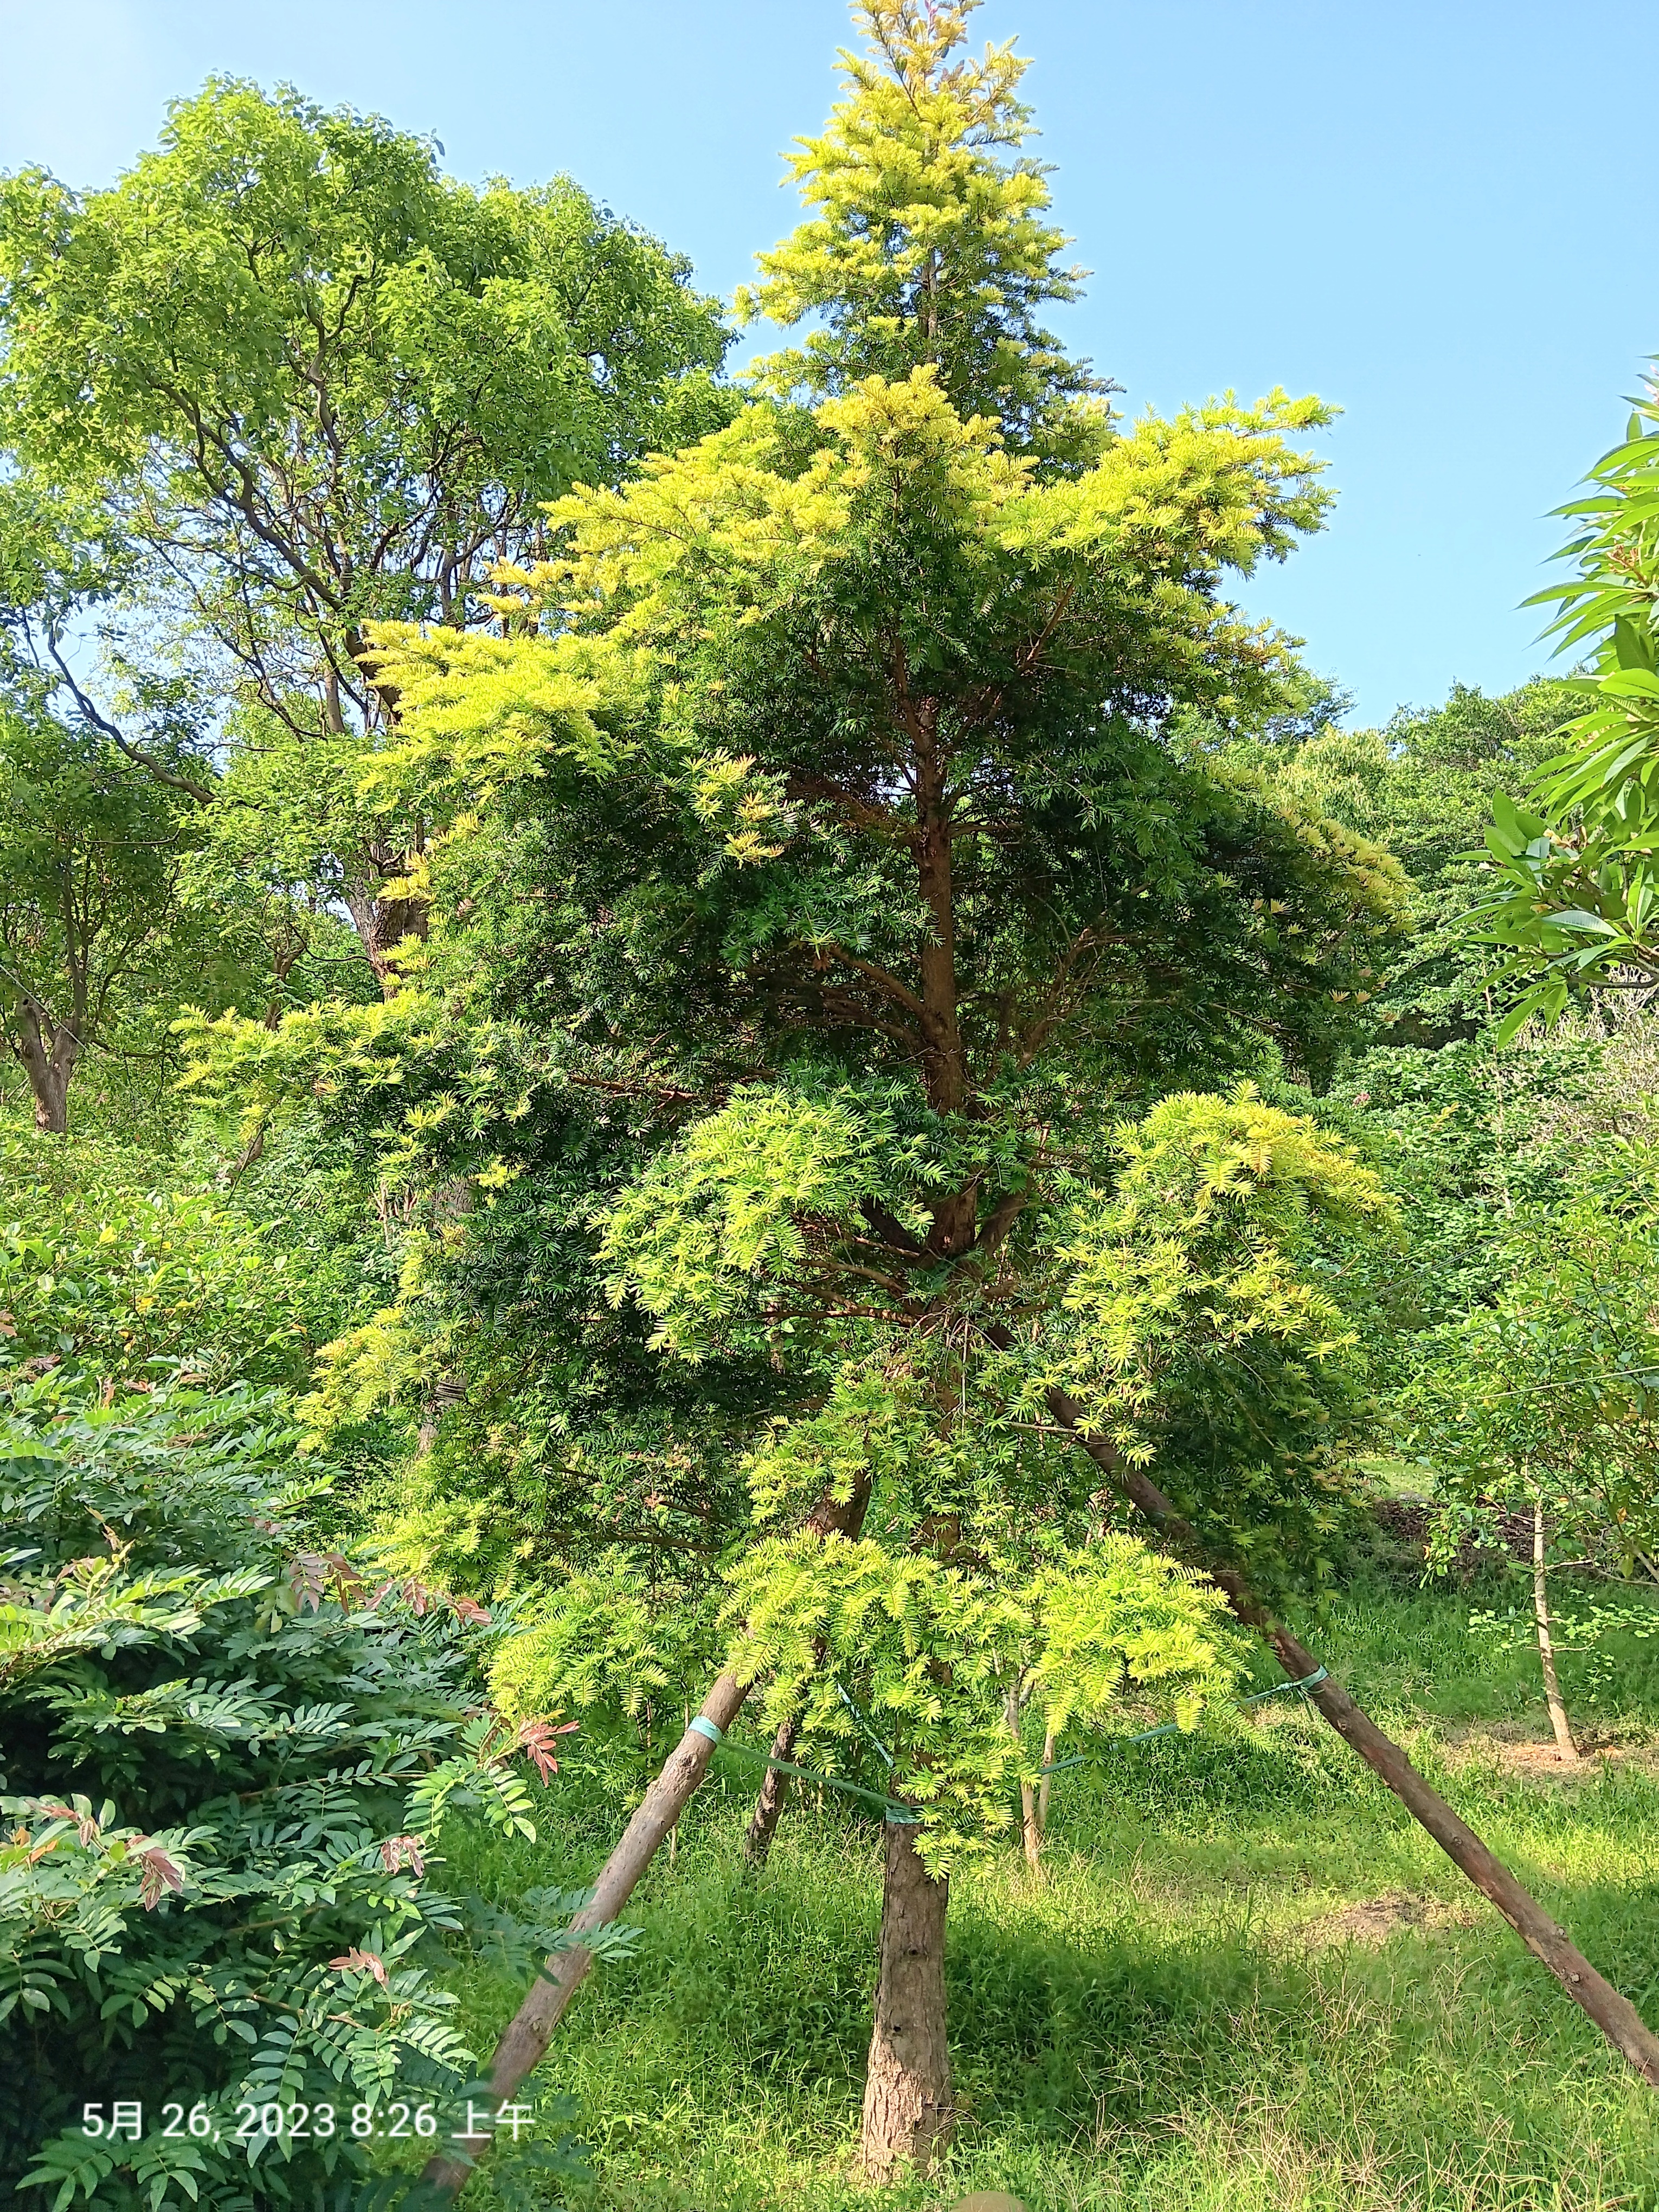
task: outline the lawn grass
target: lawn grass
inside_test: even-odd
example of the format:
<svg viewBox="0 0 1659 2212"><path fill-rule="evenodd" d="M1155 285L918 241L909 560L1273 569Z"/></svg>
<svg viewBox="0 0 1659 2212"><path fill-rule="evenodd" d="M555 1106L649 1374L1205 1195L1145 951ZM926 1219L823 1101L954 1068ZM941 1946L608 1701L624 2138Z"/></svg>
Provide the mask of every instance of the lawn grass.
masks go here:
<svg viewBox="0 0 1659 2212"><path fill-rule="evenodd" d="M1067 1778L1057 1793L1046 1880L1034 1886L1011 1847L953 1880L948 1965L960 2132L945 2172L878 2193L860 2185L854 2166L879 1905L877 1829L835 1808L792 1808L764 1874L745 1877L738 1856L751 1773L721 1766L687 1815L672 1866L661 1857L629 1911L645 1934L636 1959L596 1973L577 2000L543 2070L578 2102L590 2173L562 2200L594 2212L943 2208L970 2188L1006 2187L1041 2212L1401 2212L1403 2208L1659 2211L1659 2105L1396 1804L1301 1701L1281 1698L1255 1726L1154 1744ZM1638 1753L1565 1783L1515 1773L1480 1730L1545 1729L1529 1664L1468 1636L1467 1600L1376 1587L1345 1596L1311 1641L1611 1977L1659 2024L1659 1766ZM599 1863L622 1816L574 1771L551 1792L536 1845L469 1833L454 1845L445 1882L507 1905L529 1886L581 1880ZM1632 1744L1659 1734L1659 1650L1632 1641L1584 1720ZM522 1987L477 1958L459 1958L453 1974L474 2040L487 2049ZM1400 1894L1420 1901L1424 1919L1368 1944L1346 1932L1344 1909ZM480 2178L465 2200L488 2212L496 2193Z"/></svg>

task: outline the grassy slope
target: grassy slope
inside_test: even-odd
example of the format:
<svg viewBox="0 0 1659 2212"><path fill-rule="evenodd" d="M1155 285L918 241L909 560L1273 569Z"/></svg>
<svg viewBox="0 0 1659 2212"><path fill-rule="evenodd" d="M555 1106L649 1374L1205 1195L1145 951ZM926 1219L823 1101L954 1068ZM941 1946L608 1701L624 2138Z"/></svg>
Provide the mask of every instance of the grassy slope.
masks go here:
<svg viewBox="0 0 1659 2212"><path fill-rule="evenodd" d="M736 1867L749 1773L735 1767L695 1806L673 1869L661 1862L635 1905L647 1936L638 1960L589 1984L547 2069L580 2100L594 2178L570 2202L629 2212L720 2212L743 2206L939 2208L970 2187L1012 2188L1033 2212L1370 2212L1370 2208L1659 2208L1659 2102L1629 2075L1497 1918L1321 1723L1285 1699L1264 1725L1222 1741L1166 1741L1121 1757L1112 1774L1067 1778L1057 1800L1048 1881L1034 1889L1010 1850L953 1884L949 1984L963 2130L945 2177L874 2197L852 2176L879 1899L874 1831L832 1811L791 1810L767 1874L747 1881ZM1632 1758L1565 1784L1516 1778L1494 1750L1452 1745L1461 1723L1542 1722L1527 1661L1470 1641L1463 1602L1376 1591L1342 1602L1318 1646L1610 1974L1659 2022L1659 1769ZM614 1817L572 1782L535 1847L478 1842L446 1872L504 1904L528 1885L577 1877L600 1857ZM1659 1729L1659 1644L1630 1643L1589 1718L1632 1736ZM1429 1920L1367 1947L1331 1924L1343 1907L1402 1891L1431 1901ZM475 1964L459 1973L471 2027L484 2046L520 1992Z"/></svg>

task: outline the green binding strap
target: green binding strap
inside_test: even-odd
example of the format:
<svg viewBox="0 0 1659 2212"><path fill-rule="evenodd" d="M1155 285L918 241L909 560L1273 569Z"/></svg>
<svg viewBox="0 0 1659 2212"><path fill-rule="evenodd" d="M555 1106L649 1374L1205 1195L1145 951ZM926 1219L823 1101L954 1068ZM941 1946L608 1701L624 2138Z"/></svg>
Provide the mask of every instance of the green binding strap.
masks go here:
<svg viewBox="0 0 1659 2212"><path fill-rule="evenodd" d="M845 1780L772 1757L752 1747L726 1741L720 1747L726 1752L759 1762L771 1771L781 1772L860 1798L883 1809L887 1817L897 1824L911 1824L920 1820L921 1815L912 1806Z"/></svg>
<svg viewBox="0 0 1659 2212"><path fill-rule="evenodd" d="M842 1792L881 1808L885 1820L893 1825L918 1825L923 1815L915 1807L838 1778L774 1758L755 1747L727 1740L717 1724L700 1714L689 1723L690 1730L704 1737L713 1747L757 1762L771 1771L781 1772ZM896 1761L866 1718L837 1680L835 1687L860 1728L891 1771ZM1305 1691L1328 1677L1322 1664L1310 1676L1251 1694L1239 1702L1248 1705L1289 1691ZM1134 1735L1115 1739L1107 1748L1114 1750L1182 1732L1178 1723L1171 1723ZM1039 1775L1050 1775L1095 1761L1101 1754L1091 1751L1038 1768Z"/></svg>
<svg viewBox="0 0 1659 2212"><path fill-rule="evenodd" d="M847 1692L838 1679L835 1679L834 1686L860 1729L876 1750L890 1772L895 1764L894 1756L879 1737L872 1724Z"/></svg>
<svg viewBox="0 0 1659 2212"><path fill-rule="evenodd" d="M1240 1702L1246 1704L1256 1702L1289 1691L1307 1690L1328 1678L1328 1669L1322 1664L1309 1676L1273 1686L1267 1689L1250 1694Z"/></svg>
<svg viewBox="0 0 1659 2212"><path fill-rule="evenodd" d="M1249 1695L1239 1702L1243 1706L1289 1692L1307 1691L1328 1677L1328 1671L1322 1664L1307 1677L1288 1681ZM1114 1750L1182 1732L1179 1723L1171 1723L1134 1735L1113 1739L1106 1749ZM1092 1752L1080 1753L1038 1769L1039 1775L1048 1775L1095 1761L1102 1754Z"/></svg>

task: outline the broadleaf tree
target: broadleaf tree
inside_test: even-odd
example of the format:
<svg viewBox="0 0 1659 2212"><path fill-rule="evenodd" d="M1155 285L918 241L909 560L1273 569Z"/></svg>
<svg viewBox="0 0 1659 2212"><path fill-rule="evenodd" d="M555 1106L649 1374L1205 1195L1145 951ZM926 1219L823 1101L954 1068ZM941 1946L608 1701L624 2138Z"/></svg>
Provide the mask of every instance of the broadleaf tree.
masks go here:
<svg viewBox="0 0 1659 2212"><path fill-rule="evenodd" d="M103 666L77 665L77 625L44 604L38 619L63 701L137 756L155 757L116 705L109 679L123 675L132 711L182 685L204 700L188 781L242 858L262 849L248 820L269 816L295 884L349 906L382 987L395 988L392 949L422 927L422 902L404 886L430 825L364 808L357 791L357 758L397 722L397 695L374 671L365 626L390 617L475 624L485 569L543 542L542 503L576 480L610 481L641 453L709 427L729 406L712 381L726 343L715 305L691 289L687 264L562 178L544 188L466 187L440 174L435 146L370 118L224 78L171 107L161 144L110 187L82 195L36 169L0 182L0 440L42 493L97 507L123 588L102 611ZM290 831L295 789L312 816L302 853Z"/></svg>
<svg viewBox="0 0 1659 2212"><path fill-rule="evenodd" d="M216 947L179 895L192 830L174 793L134 771L106 739L66 728L26 701L9 704L0 696L0 1036L27 1077L37 1129L58 1135L68 1128L71 1084L78 1065L90 1054L135 1055L165 1076L173 1058L166 1021L191 981L200 998L210 992Z"/></svg>
<svg viewBox="0 0 1659 2212"><path fill-rule="evenodd" d="M1613 1593L1559 1613L1551 1587L1577 1568L1581 1591L1587 1577L1627 1577L1659 1542L1659 1328L1656 1328L1653 1166L1648 1147L1626 1146L1572 1182L1553 1206L1533 1206L1508 1223L1498 1245L1504 1273L1495 1295L1442 1325L1425 1349L1415 1394L1424 1416L1422 1441L1442 1505L1430 1559L1444 1565L1471 1534L1492 1543L1502 1513L1524 1515L1533 1535L1529 1617L1486 1615L1488 1631L1534 1644L1556 1747L1567 1761L1578 1756L1557 1655L1585 1650L1612 1628L1644 1626L1644 1612Z"/></svg>
<svg viewBox="0 0 1659 2212"><path fill-rule="evenodd" d="M1654 520L1659 485L1659 385L1650 376L1630 415L1626 438L1596 462L1580 495L1562 508L1577 533L1561 550L1571 572L1528 601L1557 607L1546 634L1557 637L1559 652L1586 652L1589 669L1567 679L1582 696L1583 713L1560 732L1565 744L1537 771L1520 803L1498 792L1484 837L1496 879L1471 917L1476 934L1506 955L1500 972L1513 999L1498 1032L1504 1038L1536 1014L1552 1023L1588 990L1650 992L1659 975L1659 884L1653 859L1659 836L1659 531Z"/></svg>

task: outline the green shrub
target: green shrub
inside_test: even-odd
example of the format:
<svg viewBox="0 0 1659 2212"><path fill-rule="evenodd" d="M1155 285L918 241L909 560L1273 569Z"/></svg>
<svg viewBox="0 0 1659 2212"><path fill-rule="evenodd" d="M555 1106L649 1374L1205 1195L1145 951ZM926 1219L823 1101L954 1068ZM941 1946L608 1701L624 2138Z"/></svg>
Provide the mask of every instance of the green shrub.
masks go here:
<svg viewBox="0 0 1659 2212"><path fill-rule="evenodd" d="M282 1400L246 1388L210 1395L175 1383L112 1395L54 1368L0 1397L0 2194L49 2207L313 2202L327 2174L365 2162L349 2131L353 2106L371 2108L383 2133L395 2100L448 2115L475 2068L449 2016L455 1999L434 1980L432 1931L456 1927L458 1911L428 1884L443 1816L460 1807L509 1830L533 1834L522 1753L551 1771L550 1729L501 1723L471 1687L473 1650L498 1634L477 1607L409 1585L372 1592L338 1554L307 1552ZM332 2138L237 2136L245 2112L332 2106ZM137 2140L88 2137L82 2106L142 2106Z"/></svg>
<svg viewBox="0 0 1659 2212"><path fill-rule="evenodd" d="M142 1376L161 1363L206 1382L300 1382L307 1374L312 1349L301 1281L268 1237L223 1196L169 1188L152 1162L91 1140L40 1140L0 1134L0 1357L12 1365L55 1364L112 1380Z"/></svg>

